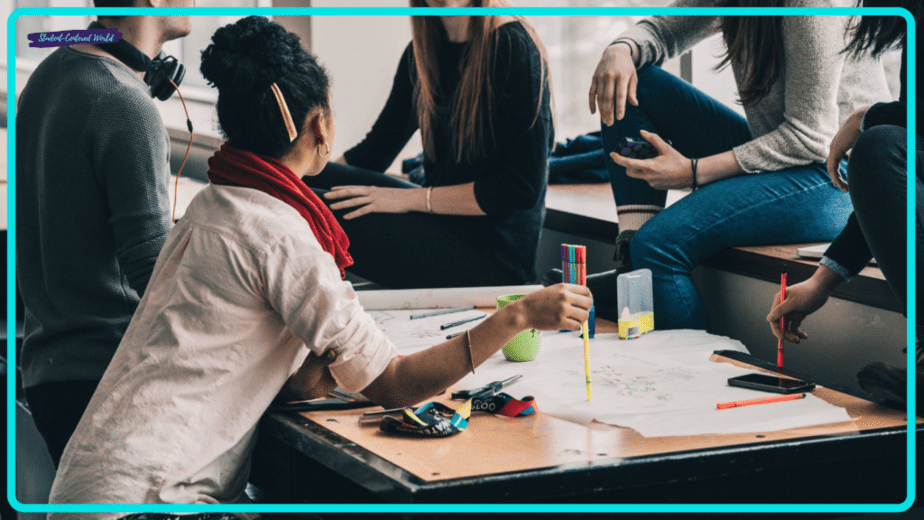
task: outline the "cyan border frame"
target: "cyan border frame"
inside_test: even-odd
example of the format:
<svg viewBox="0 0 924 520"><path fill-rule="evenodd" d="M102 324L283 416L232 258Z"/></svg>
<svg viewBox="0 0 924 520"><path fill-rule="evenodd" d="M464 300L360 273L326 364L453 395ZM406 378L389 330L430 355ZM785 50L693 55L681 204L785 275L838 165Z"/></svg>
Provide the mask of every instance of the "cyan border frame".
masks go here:
<svg viewBox="0 0 924 520"><path fill-rule="evenodd" d="M7 105L8 149L7 326L7 359L10 367L7 372L7 498L13 507L22 512L100 513L139 512L252 512L269 513L292 512L442 512L454 510L472 512L825 512L901 512L911 507L915 497L915 378L911 368L915 366L915 264L916 256L914 240L915 218L915 190L907 189L907 360L910 397L907 404L907 497L899 504L457 504L309 504L191 505L117 504L96 505L76 504L22 504L16 498L15 451L15 295L13 290L15 271L15 177L16 21L22 16L139 16L143 15L236 16L258 15L277 16L357 16L484 15L490 11L486 8L338 7L252 8L193 7L189 8L106 8L27 7L14 10L7 21L8 56ZM916 29L914 19L907 10L896 8L812 8L606 7L580 8L558 7L516 7L505 9L505 13L527 16L640 16L663 15L712 16L738 15L829 16L901 16L906 20L908 53L907 66L907 126L908 172L915 172L915 151Z"/></svg>

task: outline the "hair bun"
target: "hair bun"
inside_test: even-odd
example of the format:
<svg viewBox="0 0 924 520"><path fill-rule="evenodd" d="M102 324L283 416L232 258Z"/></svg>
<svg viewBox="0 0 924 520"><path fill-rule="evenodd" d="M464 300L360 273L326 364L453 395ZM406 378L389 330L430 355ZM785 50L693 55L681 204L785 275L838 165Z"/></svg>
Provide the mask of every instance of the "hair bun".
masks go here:
<svg viewBox="0 0 924 520"><path fill-rule="evenodd" d="M200 70L206 80L219 89L228 93L248 94L265 90L269 85L288 73L296 62L296 57L301 50L299 37L286 31L283 27L262 16L249 16L229 25L219 28L211 38L212 42L202 53L202 60Z"/></svg>

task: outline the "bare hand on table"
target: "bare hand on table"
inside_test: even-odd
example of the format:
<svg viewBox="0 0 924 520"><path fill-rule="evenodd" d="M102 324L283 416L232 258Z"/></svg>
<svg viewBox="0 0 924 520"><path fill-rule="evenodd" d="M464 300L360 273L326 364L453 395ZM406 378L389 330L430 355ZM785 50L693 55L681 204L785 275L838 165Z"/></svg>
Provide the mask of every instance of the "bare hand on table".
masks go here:
<svg viewBox="0 0 924 520"><path fill-rule="evenodd" d="M618 164L625 167L629 177L640 179L645 181L653 188L661 190L678 189L692 186L692 168L690 160L678 152L657 135L643 130L640 135L655 147L659 154L658 156L650 159L636 159L624 157L614 152L610 152L611 159Z"/></svg>

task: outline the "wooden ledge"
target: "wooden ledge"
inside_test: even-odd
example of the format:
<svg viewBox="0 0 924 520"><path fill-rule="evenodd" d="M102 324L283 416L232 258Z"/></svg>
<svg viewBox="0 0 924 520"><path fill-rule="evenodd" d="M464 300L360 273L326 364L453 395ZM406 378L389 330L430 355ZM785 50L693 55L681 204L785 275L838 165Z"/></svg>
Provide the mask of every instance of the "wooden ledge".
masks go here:
<svg viewBox="0 0 924 520"><path fill-rule="evenodd" d="M546 198L547 213L544 228L588 239L612 244L620 231L611 189L608 183L592 184L549 185ZM786 267L789 284L794 284L805 280L813 274L818 266L818 261L799 257L796 252L798 248L817 243L729 248L718 253L704 262L705 266L772 282L779 283L782 268ZM868 266L849 283L841 285L832 296L842 299L901 313L903 310L896 300L880 269ZM687 191L669 191L667 202L668 206L685 196Z"/></svg>
<svg viewBox="0 0 924 520"><path fill-rule="evenodd" d="M615 206L610 185L605 183L599 184L570 184L548 185L546 197L546 216L544 227L553 230L589 239L612 243L619 231Z"/></svg>

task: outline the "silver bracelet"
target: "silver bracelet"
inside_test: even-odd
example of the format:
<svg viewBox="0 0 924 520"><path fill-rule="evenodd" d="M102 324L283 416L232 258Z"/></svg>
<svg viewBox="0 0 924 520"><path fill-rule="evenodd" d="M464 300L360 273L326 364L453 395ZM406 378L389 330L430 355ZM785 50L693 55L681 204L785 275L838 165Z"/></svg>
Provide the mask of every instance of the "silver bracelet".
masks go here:
<svg viewBox="0 0 924 520"><path fill-rule="evenodd" d="M431 202L431 195L433 187L434 186L430 186L427 190L426 197L426 202L427 210L429 213L433 213Z"/></svg>

